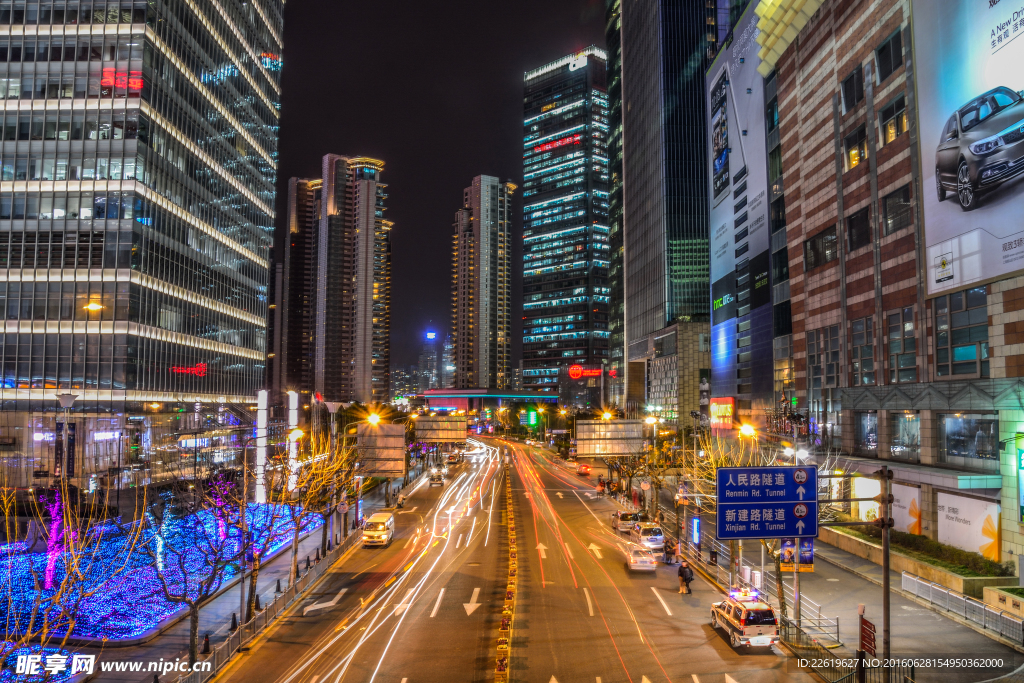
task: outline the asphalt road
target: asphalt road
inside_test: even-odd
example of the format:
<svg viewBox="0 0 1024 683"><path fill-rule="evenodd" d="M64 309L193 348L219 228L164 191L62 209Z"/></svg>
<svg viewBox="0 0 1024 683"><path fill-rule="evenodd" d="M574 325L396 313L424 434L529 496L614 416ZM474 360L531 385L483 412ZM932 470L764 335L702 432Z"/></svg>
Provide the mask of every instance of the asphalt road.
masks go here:
<svg viewBox="0 0 1024 683"><path fill-rule="evenodd" d="M511 474L519 535L519 589L514 627L510 680L535 683L654 683L665 681L696 683L761 683L812 680L778 651L761 648L737 651L709 623L709 606L720 594L698 578L692 595L679 595L675 567L660 566L654 574L631 574L625 566L626 537L610 530L610 514L616 507L609 499L597 499L591 479L578 477L533 449L488 438L478 452L451 470L443 489L418 489L398 516L396 541L388 549L356 549L301 603L218 680L233 683L443 683L494 680L494 647L506 573L507 544L504 523L504 474L501 466L506 446L513 457Z"/></svg>

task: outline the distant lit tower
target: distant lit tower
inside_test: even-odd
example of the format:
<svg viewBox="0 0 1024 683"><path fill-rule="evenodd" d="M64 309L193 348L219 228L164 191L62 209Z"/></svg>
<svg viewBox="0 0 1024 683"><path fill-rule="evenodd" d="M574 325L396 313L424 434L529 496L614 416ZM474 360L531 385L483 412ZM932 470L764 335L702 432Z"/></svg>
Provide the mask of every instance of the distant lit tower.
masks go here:
<svg viewBox="0 0 1024 683"><path fill-rule="evenodd" d="M440 384L439 388L455 388L455 371L456 369L454 357L454 341L452 336L449 332L445 338L442 349L440 371Z"/></svg>
<svg viewBox="0 0 1024 683"><path fill-rule="evenodd" d="M524 74L524 220L523 389L557 391L559 370L575 364L601 366L608 360L609 240L608 103L606 88L606 53L592 46Z"/></svg>
<svg viewBox="0 0 1024 683"><path fill-rule="evenodd" d="M425 335L424 341L419 359L418 376L418 388L420 393L427 390L439 388L437 333L429 330Z"/></svg>
<svg viewBox="0 0 1024 683"><path fill-rule="evenodd" d="M391 256L390 232L393 224L384 219L386 187L379 179L385 162L364 157L350 157L330 154L323 157L321 199L316 248L317 262L316 292L314 389L327 400L369 402L386 400L389 389L389 363Z"/></svg>
<svg viewBox="0 0 1024 683"><path fill-rule="evenodd" d="M454 344L455 388L504 388L510 383L511 351L511 232L511 201L516 185L491 176L482 175L474 178L471 185L464 190L463 205L456 213L453 227L451 336Z"/></svg>

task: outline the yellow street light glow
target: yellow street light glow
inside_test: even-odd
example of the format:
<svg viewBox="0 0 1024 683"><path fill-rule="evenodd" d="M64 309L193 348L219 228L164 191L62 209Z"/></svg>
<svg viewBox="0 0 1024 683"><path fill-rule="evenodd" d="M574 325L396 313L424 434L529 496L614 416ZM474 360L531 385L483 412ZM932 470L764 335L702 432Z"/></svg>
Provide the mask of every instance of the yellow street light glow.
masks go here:
<svg viewBox="0 0 1024 683"><path fill-rule="evenodd" d="M380 416L372 412L367 418L368 422L373 425L377 425L380 421Z"/></svg>
<svg viewBox="0 0 1024 683"><path fill-rule="evenodd" d="M291 431L288 436L289 440L295 442L299 440L303 437L304 433L302 429L297 428Z"/></svg>
<svg viewBox="0 0 1024 683"><path fill-rule="evenodd" d="M740 428L740 435L747 437L756 437L756 430L752 425L748 424L743 424Z"/></svg>
<svg viewBox="0 0 1024 683"><path fill-rule="evenodd" d="M657 418L653 417L647 417L645 420L646 423L650 425L657 423Z"/></svg>
<svg viewBox="0 0 1024 683"><path fill-rule="evenodd" d="M104 306L96 302L91 302L83 307L85 310L96 312L95 311L103 310Z"/></svg>
<svg viewBox="0 0 1024 683"><path fill-rule="evenodd" d="M563 409L559 411L562 416L566 415L567 411Z"/></svg>
<svg viewBox="0 0 1024 683"><path fill-rule="evenodd" d="M154 409L158 409L162 406L161 405L160 403L152 403L151 402L150 407Z"/></svg>
<svg viewBox="0 0 1024 683"><path fill-rule="evenodd" d="M610 420L612 416L610 412L604 412L602 416L602 419L606 420Z"/></svg>
<svg viewBox="0 0 1024 683"><path fill-rule="evenodd" d="M544 407L538 407L537 412L542 413L545 411Z"/></svg>
<svg viewBox="0 0 1024 683"><path fill-rule="evenodd" d="M412 414L410 417L410 419L417 419L419 415L417 414Z"/></svg>

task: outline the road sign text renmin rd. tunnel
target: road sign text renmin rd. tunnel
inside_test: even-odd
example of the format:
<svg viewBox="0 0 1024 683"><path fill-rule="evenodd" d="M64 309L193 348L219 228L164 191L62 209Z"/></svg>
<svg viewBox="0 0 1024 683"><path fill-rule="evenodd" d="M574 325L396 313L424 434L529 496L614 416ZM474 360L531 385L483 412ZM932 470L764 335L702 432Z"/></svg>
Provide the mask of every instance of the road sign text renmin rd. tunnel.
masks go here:
<svg viewBox="0 0 1024 683"><path fill-rule="evenodd" d="M812 537L817 535L817 473L814 467L748 467L744 468L720 468L717 472L718 507L717 514L717 530L719 539L799 537Z"/></svg>

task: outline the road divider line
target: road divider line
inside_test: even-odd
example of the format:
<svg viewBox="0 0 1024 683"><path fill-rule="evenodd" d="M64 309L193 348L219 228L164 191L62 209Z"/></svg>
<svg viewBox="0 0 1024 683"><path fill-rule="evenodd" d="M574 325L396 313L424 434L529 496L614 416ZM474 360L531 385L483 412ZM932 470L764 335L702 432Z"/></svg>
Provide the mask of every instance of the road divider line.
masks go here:
<svg viewBox="0 0 1024 683"><path fill-rule="evenodd" d="M588 588L586 587L583 588L588 606L589 616L593 617L594 615L593 605L591 599Z"/></svg>
<svg viewBox="0 0 1024 683"><path fill-rule="evenodd" d="M462 537L463 539L463 534L460 534L457 541L456 548L457 549L459 549L461 545Z"/></svg>
<svg viewBox="0 0 1024 683"><path fill-rule="evenodd" d="M563 543L566 552L570 560L574 560L571 550L569 547L568 543Z"/></svg>
<svg viewBox="0 0 1024 683"><path fill-rule="evenodd" d="M438 596L434 606L430 614L430 618L435 617L439 609L445 590L444 588L441 588Z"/></svg>
<svg viewBox="0 0 1024 683"><path fill-rule="evenodd" d="M672 617L672 613L667 604L662 597L656 587L652 586L651 589L654 593L668 615Z"/></svg>

